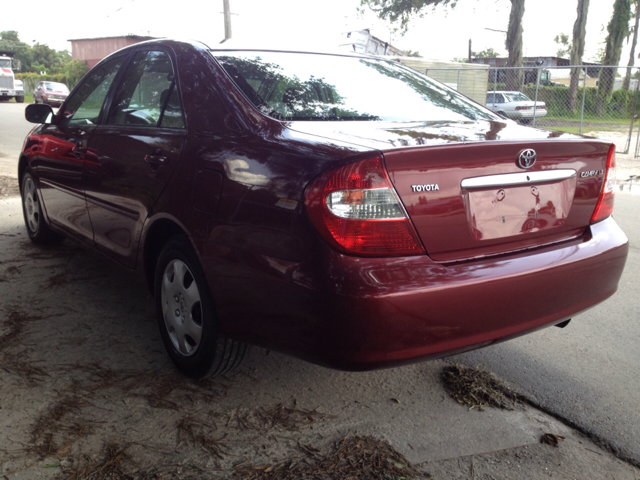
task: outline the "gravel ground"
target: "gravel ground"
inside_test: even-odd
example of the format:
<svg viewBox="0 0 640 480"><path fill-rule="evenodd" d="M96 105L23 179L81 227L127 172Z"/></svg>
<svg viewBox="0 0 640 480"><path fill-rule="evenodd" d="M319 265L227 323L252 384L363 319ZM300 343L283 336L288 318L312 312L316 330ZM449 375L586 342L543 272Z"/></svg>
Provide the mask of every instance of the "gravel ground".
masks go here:
<svg viewBox="0 0 640 480"><path fill-rule="evenodd" d="M225 377L204 382L192 382L175 373L162 348L155 324L151 297L140 279L67 241L57 247L43 248L31 244L24 230L15 179L0 178L0 480L46 478L74 479L141 478L352 479L401 478L472 479L555 478L640 480L640 470L614 456L562 422L519 400L506 410L486 406L482 408L459 404L448 392L440 377L448 361L434 361L402 368L363 373L336 372L255 347L241 369ZM550 443L540 443L546 433Z"/></svg>

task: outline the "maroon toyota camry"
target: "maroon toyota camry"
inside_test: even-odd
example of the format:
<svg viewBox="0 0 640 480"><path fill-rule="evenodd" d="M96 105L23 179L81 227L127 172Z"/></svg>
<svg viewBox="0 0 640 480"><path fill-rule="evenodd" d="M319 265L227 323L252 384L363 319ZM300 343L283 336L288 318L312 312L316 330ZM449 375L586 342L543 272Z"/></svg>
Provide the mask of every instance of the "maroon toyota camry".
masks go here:
<svg viewBox="0 0 640 480"><path fill-rule="evenodd" d="M143 272L155 297L160 333L171 359L184 374L201 379L236 367L252 343L335 368L364 370L434 358L484 346L551 325L564 325L573 317L615 293L626 259L629 242L612 217L615 185L614 145L594 139L524 127L502 118L451 89L389 59L360 55L255 50L162 40L136 44L108 56L84 77L55 115L48 105L28 105L26 119L38 124L26 138L18 166L26 230L33 242L49 243L70 237L131 270Z"/></svg>

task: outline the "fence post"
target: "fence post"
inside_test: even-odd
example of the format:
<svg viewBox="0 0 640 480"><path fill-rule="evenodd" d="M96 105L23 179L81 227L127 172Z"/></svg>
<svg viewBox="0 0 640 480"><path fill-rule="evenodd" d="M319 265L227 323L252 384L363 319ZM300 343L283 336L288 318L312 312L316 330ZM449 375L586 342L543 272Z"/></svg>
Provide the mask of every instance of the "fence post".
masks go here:
<svg viewBox="0 0 640 480"><path fill-rule="evenodd" d="M585 66L584 70L583 85L583 95L581 109L581 114L580 123L579 134L582 134L584 118L584 114L586 97L586 86L587 70Z"/></svg>
<svg viewBox="0 0 640 480"><path fill-rule="evenodd" d="M459 69L457 73L457 82L456 89L459 93L460 89L460 80L461 70Z"/></svg>
<svg viewBox="0 0 640 480"><path fill-rule="evenodd" d="M535 89L534 107L533 124L532 124L535 128L536 122L536 115L538 99L538 95L539 89L541 69L543 67L538 67L537 70L536 91Z"/></svg>
<svg viewBox="0 0 640 480"><path fill-rule="evenodd" d="M494 86L494 100L497 89L498 77L498 73L497 66L494 72L494 82L493 80Z"/></svg>

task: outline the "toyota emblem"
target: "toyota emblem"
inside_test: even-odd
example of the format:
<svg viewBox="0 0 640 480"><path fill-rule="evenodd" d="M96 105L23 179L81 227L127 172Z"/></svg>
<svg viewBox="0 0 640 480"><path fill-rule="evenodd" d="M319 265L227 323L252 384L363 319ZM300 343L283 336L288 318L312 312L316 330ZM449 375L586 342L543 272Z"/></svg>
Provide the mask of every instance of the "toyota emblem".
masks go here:
<svg viewBox="0 0 640 480"><path fill-rule="evenodd" d="M524 169L530 168L535 164L537 157L535 150L531 149L526 149L521 151L518 157L517 162L518 166Z"/></svg>

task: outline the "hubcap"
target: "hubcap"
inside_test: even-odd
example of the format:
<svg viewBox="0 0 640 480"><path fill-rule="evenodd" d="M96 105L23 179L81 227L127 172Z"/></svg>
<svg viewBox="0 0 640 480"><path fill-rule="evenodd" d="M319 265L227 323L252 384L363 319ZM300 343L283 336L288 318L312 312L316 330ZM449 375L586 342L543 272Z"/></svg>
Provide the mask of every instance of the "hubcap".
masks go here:
<svg viewBox="0 0 640 480"><path fill-rule="evenodd" d="M180 260L174 258L166 267L162 278L161 293L161 300L163 308L163 315L166 329L170 339L176 349L184 356L191 356L197 351L202 335L202 308L199 290L192 273L186 264Z"/></svg>
<svg viewBox="0 0 640 480"><path fill-rule="evenodd" d="M41 211L38 200L36 188L32 178L29 177L24 184L23 199L25 213L25 217L28 228L33 233L37 232L39 224Z"/></svg>

